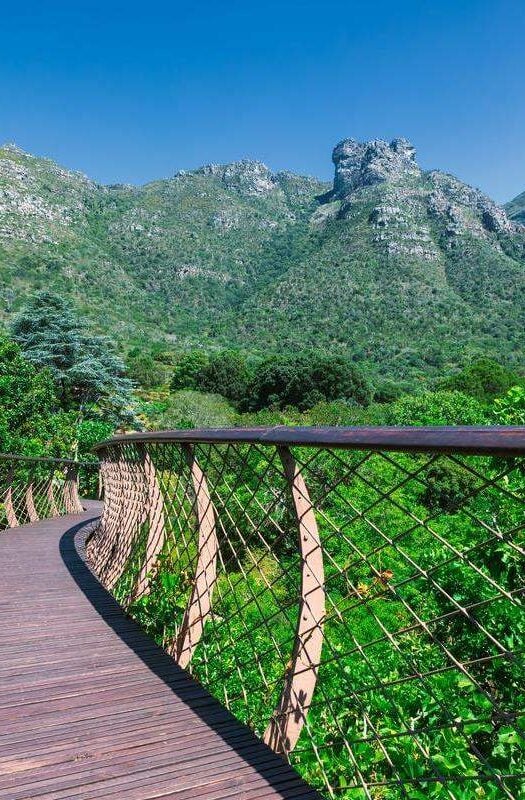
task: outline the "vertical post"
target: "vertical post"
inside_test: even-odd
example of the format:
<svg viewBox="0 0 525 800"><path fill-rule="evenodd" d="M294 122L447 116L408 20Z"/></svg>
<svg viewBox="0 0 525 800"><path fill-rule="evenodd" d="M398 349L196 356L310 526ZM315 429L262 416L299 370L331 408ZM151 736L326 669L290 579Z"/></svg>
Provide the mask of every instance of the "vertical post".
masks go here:
<svg viewBox="0 0 525 800"><path fill-rule="evenodd" d="M49 512L52 517L56 517L60 515L56 504L54 492L54 477L53 472L47 486L47 499L49 508Z"/></svg>
<svg viewBox="0 0 525 800"><path fill-rule="evenodd" d="M83 511L78 492L78 484L79 470L77 464L70 464L66 467L64 490L64 500L66 513L70 514L79 513Z"/></svg>
<svg viewBox="0 0 525 800"><path fill-rule="evenodd" d="M299 546L301 561L301 594L293 652L280 699L264 734L264 741L276 752L286 756L292 751L299 737L309 709L317 680L323 641L323 628L325 613L324 567L321 543L314 511L305 482L288 447L280 447L279 453L293 501L297 521Z"/></svg>
<svg viewBox="0 0 525 800"><path fill-rule="evenodd" d="M212 598L216 577L216 567L218 548L215 514L205 476L194 456L194 449L189 445L182 445L190 471L194 495L195 512L198 528L198 555L191 594L185 612L179 634L169 651L182 668L187 666L202 635L207 618L211 611Z"/></svg>
<svg viewBox="0 0 525 800"><path fill-rule="evenodd" d="M18 527L19 525L13 502L12 491L13 474L14 468L10 467L7 479L7 488L4 499L4 505L7 521L10 528Z"/></svg>
<svg viewBox="0 0 525 800"><path fill-rule="evenodd" d="M25 503L28 516L31 523L39 521L39 517L35 506L33 492L33 487L32 476L29 483L26 488L25 497Z"/></svg>

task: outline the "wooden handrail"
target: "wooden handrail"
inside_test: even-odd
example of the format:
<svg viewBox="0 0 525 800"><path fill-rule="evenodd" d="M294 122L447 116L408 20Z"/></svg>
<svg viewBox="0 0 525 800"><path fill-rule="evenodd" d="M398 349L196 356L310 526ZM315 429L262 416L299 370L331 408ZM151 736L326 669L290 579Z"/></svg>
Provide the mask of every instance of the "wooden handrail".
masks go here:
<svg viewBox="0 0 525 800"><path fill-rule="evenodd" d="M275 427L172 430L125 434L98 443L93 449L97 454L109 445L145 443L167 443L222 444L255 443L288 446L307 446L321 448L336 448L368 450L372 449L413 452L470 453L497 455L519 455L525 453L525 426L459 426L407 427L382 426L372 427L300 427L276 426Z"/></svg>

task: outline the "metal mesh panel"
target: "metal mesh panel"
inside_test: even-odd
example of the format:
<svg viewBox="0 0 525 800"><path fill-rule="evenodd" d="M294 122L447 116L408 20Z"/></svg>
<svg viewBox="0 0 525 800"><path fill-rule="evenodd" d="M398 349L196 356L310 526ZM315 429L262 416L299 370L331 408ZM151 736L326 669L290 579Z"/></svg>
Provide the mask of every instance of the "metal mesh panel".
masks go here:
<svg viewBox="0 0 525 800"><path fill-rule="evenodd" d="M523 798L525 705L524 642L525 465L522 455L467 454L465 446L456 452L388 450L270 444L261 436L250 442L227 441L222 441L115 442L102 449L106 505L100 526L89 542L88 553L99 575L141 624L199 681L328 797L385 799L404 798Z"/></svg>
<svg viewBox="0 0 525 800"><path fill-rule="evenodd" d="M87 474L84 483L93 483L92 475L98 471L98 464L80 464L68 460L22 457L0 454L0 530L20 526L40 520L69 513L78 513L83 510L79 497L79 477L81 472Z"/></svg>

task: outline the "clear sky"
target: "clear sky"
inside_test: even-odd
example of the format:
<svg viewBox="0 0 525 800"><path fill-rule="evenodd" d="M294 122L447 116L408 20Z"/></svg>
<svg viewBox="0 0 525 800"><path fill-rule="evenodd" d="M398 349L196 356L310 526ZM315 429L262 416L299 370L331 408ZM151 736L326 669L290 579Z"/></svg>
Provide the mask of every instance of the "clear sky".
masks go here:
<svg viewBox="0 0 525 800"><path fill-rule="evenodd" d="M362 139L406 136L416 145L421 166L452 172L504 202L525 189L525 0L396 0L295 2L291 0L171 2L139 2L27 0L2 4L0 19L0 141L14 141L28 151L53 158L100 181L140 183L210 162L226 162L245 157L262 160L275 169L288 169L325 178L332 176L330 157L333 145L344 136Z"/></svg>

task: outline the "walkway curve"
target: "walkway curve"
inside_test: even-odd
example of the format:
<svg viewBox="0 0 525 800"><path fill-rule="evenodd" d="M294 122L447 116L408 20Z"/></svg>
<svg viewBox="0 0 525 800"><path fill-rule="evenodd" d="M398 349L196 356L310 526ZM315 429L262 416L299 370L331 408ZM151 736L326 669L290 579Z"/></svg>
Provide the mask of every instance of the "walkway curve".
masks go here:
<svg viewBox="0 0 525 800"><path fill-rule="evenodd" d="M223 708L130 620L88 569L83 559L83 544L91 522L101 512L99 503L85 503L86 512L23 526L0 533L0 800L152 800L157 797L166 800L219 800L226 797L247 800L315 800L319 797L292 769Z"/></svg>

